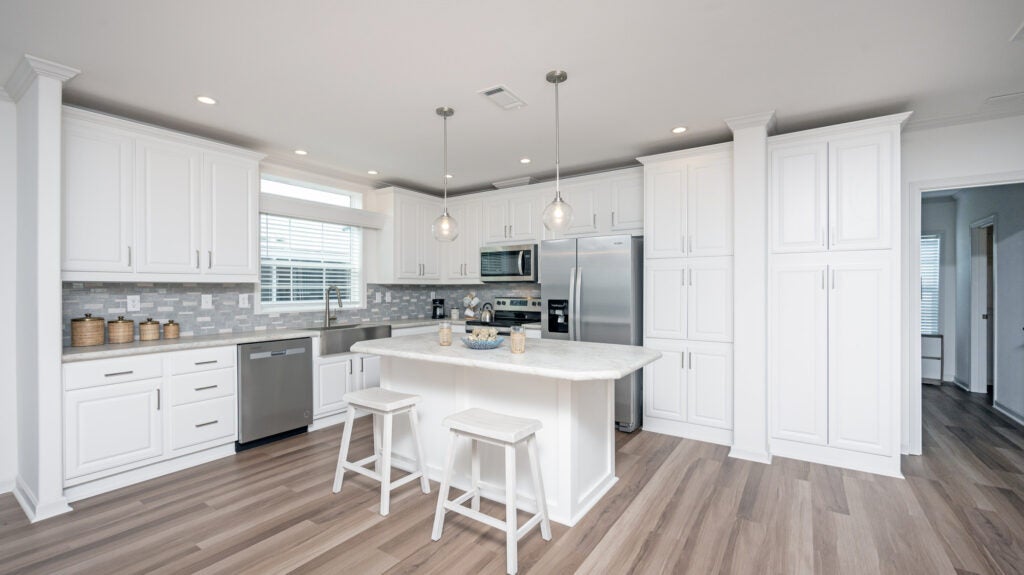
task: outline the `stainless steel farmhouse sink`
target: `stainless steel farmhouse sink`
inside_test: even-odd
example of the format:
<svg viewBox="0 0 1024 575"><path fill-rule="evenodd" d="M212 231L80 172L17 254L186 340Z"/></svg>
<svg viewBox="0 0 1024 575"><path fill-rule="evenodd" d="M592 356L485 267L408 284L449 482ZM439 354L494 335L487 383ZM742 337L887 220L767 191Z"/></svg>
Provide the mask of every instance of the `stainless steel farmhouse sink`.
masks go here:
<svg viewBox="0 0 1024 575"><path fill-rule="evenodd" d="M342 324L310 329L319 332L320 342L320 352L321 356L350 352L352 345L361 341L391 337L392 329L390 325L372 325L368 326L360 324Z"/></svg>

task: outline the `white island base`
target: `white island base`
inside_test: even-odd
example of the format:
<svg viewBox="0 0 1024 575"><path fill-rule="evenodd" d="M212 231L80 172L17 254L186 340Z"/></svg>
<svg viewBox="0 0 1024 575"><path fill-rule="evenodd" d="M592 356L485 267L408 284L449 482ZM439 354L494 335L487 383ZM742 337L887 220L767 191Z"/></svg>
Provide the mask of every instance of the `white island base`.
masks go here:
<svg viewBox="0 0 1024 575"><path fill-rule="evenodd" d="M613 379L576 381L391 357L381 357L381 388L422 396L418 411L428 473L432 480L440 482L450 433L441 424L444 417L462 410L475 407L515 416L539 419L544 426L537 434L538 449L550 520L569 526L574 525L615 484L614 383ZM482 495L488 499L504 502L504 455L501 448L480 443ZM517 502L519 507L530 512L536 511L527 453L525 448L517 450ZM468 440L459 440L452 486L467 491L470 484L470 446ZM414 453L407 419L395 418L393 453L410 462ZM396 466L411 470L412 465L400 460Z"/></svg>

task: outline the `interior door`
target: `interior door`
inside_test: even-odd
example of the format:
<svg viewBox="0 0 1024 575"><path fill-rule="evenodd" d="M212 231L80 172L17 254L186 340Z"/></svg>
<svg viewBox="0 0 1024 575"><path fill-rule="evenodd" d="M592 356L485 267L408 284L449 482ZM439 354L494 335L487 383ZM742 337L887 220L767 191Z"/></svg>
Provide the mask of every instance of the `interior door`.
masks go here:
<svg viewBox="0 0 1024 575"><path fill-rule="evenodd" d="M828 339L829 335L827 267L823 256L819 256L818 261L807 261L806 256L775 256L770 272L769 319L769 381L772 436L776 438L820 445L828 444Z"/></svg>
<svg viewBox="0 0 1024 575"><path fill-rule="evenodd" d="M203 264L204 273L228 275L247 275L255 277L258 271L257 226L258 211L257 204L259 179L257 163L208 153L205 157L204 168L204 205L205 218L204 227L206 252Z"/></svg>
<svg viewBox="0 0 1024 575"><path fill-rule="evenodd" d="M708 258L694 258L687 261L688 267L687 274L688 294L686 305L688 311L686 315L687 335L689 340L730 342L733 338L733 262L731 257L710 257Z"/></svg>
<svg viewBox="0 0 1024 575"><path fill-rule="evenodd" d="M807 144L770 146L770 173L769 184L770 206L770 232L773 253L781 253L826 251L826 231L828 208L828 144L824 141Z"/></svg>
<svg viewBox="0 0 1024 575"><path fill-rule="evenodd" d="M673 161L645 166L644 186L645 242L645 251L647 258L674 258L686 256L685 238L687 234L685 209L686 204L687 168L685 162Z"/></svg>
<svg viewBox="0 0 1024 575"><path fill-rule="evenodd" d="M138 138L136 142L136 204L138 216L135 221L140 227L137 234L138 248L136 270L140 272L201 274L200 242L201 238L200 181L201 177L201 152L188 146Z"/></svg>
<svg viewBox="0 0 1024 575"><path fill-rule="evenodd" d="M688 394L687 407L687 422L726 429L732 429L733 409L733 361L731 344L691 342L687 344L687 390Z"/></svg>
<svg viewBox="0 0 1024 575"><path fill-rule="evenodd" d="M664 259L645 261L644 298L644 326L645 336L652 338L687 339L687 260L679 259Z"/></svg>
<svg viewBox="0 0 1024 575"><path fill-rule="evenodd" d="M892 369L892 348L894 344L891 329L890 265L888 252L850 255L841 260L835 259L830 266L829 291L829 347L828 360L829 446L883 455L890 455L891 388L899 383Z"/></svg>
<svg viewBox="0 0 1024 575"><path fill-rule="evenodd" d="M828 146L830 242L832 250L845 250L887 249L891 247L889 228L891 215L892 189L891 157L892 137L889 131L862 136L854 136L830 140Z"/></svg>
<svg viewBox="0 0 1024 575"><path fill-rule="evenodd" d="M688 238L687 244L689 256L718 256L731 255L733 251L733 205L732 162L731 155L720 155L693 161L689 169L687 222Z"/></svg>

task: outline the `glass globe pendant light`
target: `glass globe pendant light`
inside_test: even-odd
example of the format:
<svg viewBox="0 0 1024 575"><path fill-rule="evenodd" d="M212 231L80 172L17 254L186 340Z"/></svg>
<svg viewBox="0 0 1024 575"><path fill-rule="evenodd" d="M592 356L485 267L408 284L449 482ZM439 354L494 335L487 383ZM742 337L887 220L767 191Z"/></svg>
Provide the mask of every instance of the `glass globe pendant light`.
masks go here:
<svg viewBox="0 0 1024 575"><path fill-rule="evenodd" d="M543 211L543 221L546 228L554 232L563 233L568 229L572 221L573 215L572 207L562 199L560 191L560 161L559 154L560 150L559 131L559 101L558 86L567 79L567 72L556 70L548 73L545 78L555 86L555 127L556 163L555 199Z"/></svg>
<svg viewBox="0 0 1024 575"><path fill-rule="evenodd" d="M454 114L454 109L447 107L440 107L436 109L436 114L443 118L444 158L444 170L442 175L444 194L443 212L439 217L435 219L432 225L432 232L435 239L442 242L450 242L455 240L458 236L459 231L457 222L449 213L447 209L447 186L448 176L447 161L448 157L447 146L447 124L448 118Z"/></svg>

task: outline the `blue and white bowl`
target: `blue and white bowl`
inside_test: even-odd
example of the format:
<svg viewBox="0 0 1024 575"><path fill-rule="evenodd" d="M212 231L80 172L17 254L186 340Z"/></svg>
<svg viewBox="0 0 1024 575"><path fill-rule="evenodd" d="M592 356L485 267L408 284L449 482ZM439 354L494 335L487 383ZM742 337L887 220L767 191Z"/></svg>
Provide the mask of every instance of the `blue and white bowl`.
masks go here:
<svg viewBox="0 0 1024 575"><path fill-rule="evenodd" d="M487 350L499 348L504 341L504 337L499 336L495 341L471 340L466 337L460 338L466 347L476 350Z"/></svg>

